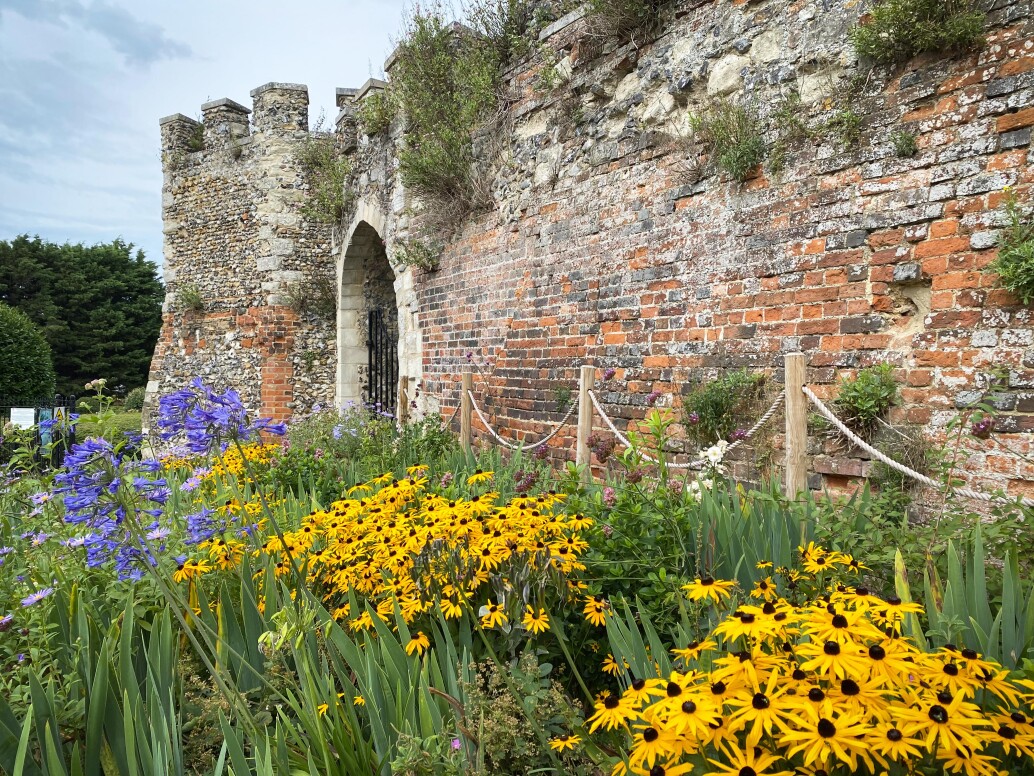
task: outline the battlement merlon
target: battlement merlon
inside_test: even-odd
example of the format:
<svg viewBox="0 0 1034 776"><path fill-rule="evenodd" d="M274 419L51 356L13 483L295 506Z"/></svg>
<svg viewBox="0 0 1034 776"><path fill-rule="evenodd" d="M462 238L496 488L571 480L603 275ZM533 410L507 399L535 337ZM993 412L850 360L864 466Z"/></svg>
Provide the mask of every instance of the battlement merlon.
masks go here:
<svg viewBox="0 0 1034 776"><path fill-rule="evenodd" d="M249 134L249 119L250 109L228 98L223 98L205 103L201 107L203 118L203 129L204 145L206 149L232 145Z"/></svg>
<svg viewBox="0 0 1034 776"><path fill-rule="evenodd" d="M163 154L187 153L199 150L199 134L201 130L201 123L194 119L180 113L176 113L159 119L161 138L161 149Z"/></svg>
<svg viewBox="0 0 1034 776"><path fill-rule="evenodd" d="M308 131L309 127L308 116L309 99L307 86L299 84L270 82L251 90L250 94L253 99L253 123L255 131L281 132Z"/></svg>

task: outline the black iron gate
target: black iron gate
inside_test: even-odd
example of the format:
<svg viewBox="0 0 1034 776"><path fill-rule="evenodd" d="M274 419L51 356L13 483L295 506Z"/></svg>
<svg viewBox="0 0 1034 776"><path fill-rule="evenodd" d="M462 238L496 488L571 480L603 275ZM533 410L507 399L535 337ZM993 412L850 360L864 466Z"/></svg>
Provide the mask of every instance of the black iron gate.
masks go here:
<svg viewBox="0 0 1034 776"><path fill-rule="evenodd" d="M396 408L398 375L397 341L393 332L385 323L383 309L370 309L368 316L368 370L367 403L380 411L394 413Z"/></svg>

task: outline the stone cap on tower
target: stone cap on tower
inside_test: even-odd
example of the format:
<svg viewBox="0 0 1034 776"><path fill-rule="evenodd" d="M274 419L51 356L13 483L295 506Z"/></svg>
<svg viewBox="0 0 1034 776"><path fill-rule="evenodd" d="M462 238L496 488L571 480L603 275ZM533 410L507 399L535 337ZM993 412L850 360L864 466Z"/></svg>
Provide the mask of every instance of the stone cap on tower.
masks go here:
<svg viewBox="0 0 1034 776"><path fill-rule="evenodd" d="M159 119L161 139L161 150L165 153L191 152L200 150L199 138L202 126L200 122L181 113L176 113Z"/></svg>
<svg viewBox="0 0 1034 776"><path fill-rule="evenodd" d="M203 134L205 147L210 148L231 144L236 140L249 134L249 119L250 109L228 98L222 98L204 103L201 107L203 118Z"/></svg>
<svg viewBox="0 0 1034 776"><path fill-rule="evenodd" d="M253 122L256 131L308 131L308 111L309 99L307 86L292 83L269 82L252 90L250 94L253 99Z"/></svg>
<svg viewBox="0 0 1034 776"><path fill-rule="evenodd" d="M365 96L371 92L384 90L388 87L388 83L385 81L380 79L370 78L358 89L355 98L355 102L360 102Z"/></svg>

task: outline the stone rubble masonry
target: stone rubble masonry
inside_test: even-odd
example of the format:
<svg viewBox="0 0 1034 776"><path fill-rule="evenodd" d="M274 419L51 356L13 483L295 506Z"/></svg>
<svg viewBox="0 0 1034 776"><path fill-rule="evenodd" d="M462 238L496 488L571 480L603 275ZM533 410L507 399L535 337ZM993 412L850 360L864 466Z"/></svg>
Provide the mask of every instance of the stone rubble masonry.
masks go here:
<svg viewBox="0 0 1034 776"><path fill-rule="evenodd" d="M161 120L163 170L164 270L168 290L162 333L154 355L148 388L148 407L153 408L154 397L183 386L194 375L220 388L234 387L259 414L280 419L333 401L336 323L311 312L297 313L290 299L321 275L334 275L331 226L308 221L299 211L309 183L296 155L308 137L308 94L305 86L271 82L252 91L252 109L225 98L202 105L203 125L179 113ZM203 301L203 311L186 310L178 295L183 288L197 289Z"/></svg>
<svg viewBox="0 0 1034 776"><path fill-rule="evenodd" d="M923 55L900 67L872 69L857 60L847 35L861 12L855 0L691 0L679 4L672 24L651 44L602 45L586 36L586 21L577 13L543 33L566 81L550 94L537 89L540 59L516 66L507 75L509 92L517 97L492 177L494 209L471 217L448 242L436 272L395 266L396 290L406 289L402 337L414 339L402 371L419 382L419 409L450 414L457 403L460 373L472 360L485 365L474 380L483 405L506 435L537 439L556 418L554 387L574 384L581 363L618 370L598 391L618 424L642 420L651 391L662 391L661 405L678 407L685 386L741 367L768 372L778 386L785 352L806 352L810 381L822 397L834 397L838 380L869 364L892 363L902 390L890 421L919 425L933 444L946 439L952 419L995 378L998 427L988 442L964 443L961 471L974 485L1031 493L1034 465L1011 452L1034 454L1034 336L1030 309L1001 289L987 268L997 250L1006 185L1024 202L1031 200L1031 128L1034 124L1034 27L1029 0L991 0L986 43L977 53ZM267 162L279 135L257 129L245 150L247 176L215 149L166 174L166 224L171 269L188 266L225 300L203 320L235 310L263 329L274 306L266 289L253 287L262 262L297 260L303 237L293 232L292 252L277 254L271 213L261 215L268 232L260 240L257 208L282 203L265 184L291 173ZM704 169L687 120L723 95L758 106L769 145L781 138L777 108L796 90L812 136L789 141L782 171L761 168L744 185ZM373 138L355 134L356 91L340 90L338 126L353 144L355 222L368 212L384 216L377 230L391 259L399 242L421 237L421 206L399 184L397 154L404 122ZM812 486L840 486L869 472L870 462L814 432L811 436ZM186 314L168 311L154 380L176 369L189 373L187 349L198 347ZM249 385L261 371L265 350L209 345L222 361L205 367ZM848 107L862 117L859 142L850 147L825 123ZM190 120L175 116L162 125L166 155L182 149ZM899 130L916 135L917 155L896 157L892 137ZM551 447L555 459L573 459L572 426ZM238 114L221 104L219 137L233 138ZM778 463L782 437L778 424L762 445ZM269 109L255 100L253 124L268 127ZM197 335L212 343L239 332L227 317L225 333ZM757 476L749 452L735 469L740 476ZM250 229L236 221L246 210L255 221ZM318 395L323 361L308 395Z"/></svg>

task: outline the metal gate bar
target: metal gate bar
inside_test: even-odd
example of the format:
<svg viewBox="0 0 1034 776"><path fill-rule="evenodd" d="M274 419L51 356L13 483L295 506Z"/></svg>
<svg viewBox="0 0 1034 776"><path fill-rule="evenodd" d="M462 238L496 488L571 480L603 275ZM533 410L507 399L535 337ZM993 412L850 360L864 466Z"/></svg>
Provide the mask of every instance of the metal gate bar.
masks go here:
<svg viewBox="0 0 1034 776"><path fill-rule="evenodd" d="M398 375L397 342L384 320L384 311L379 308L369 310L368 317L368 370L367 403L380 411L394 413L396 408Z"/></svg>

